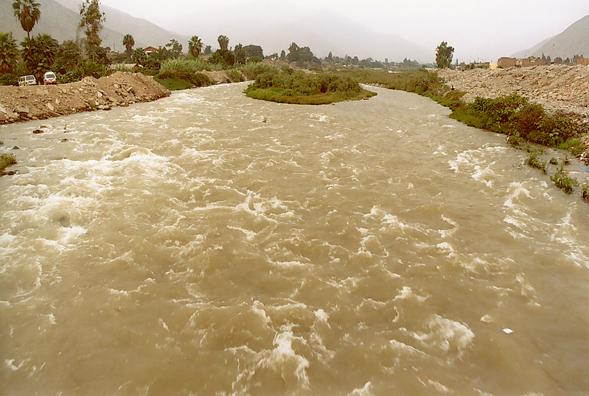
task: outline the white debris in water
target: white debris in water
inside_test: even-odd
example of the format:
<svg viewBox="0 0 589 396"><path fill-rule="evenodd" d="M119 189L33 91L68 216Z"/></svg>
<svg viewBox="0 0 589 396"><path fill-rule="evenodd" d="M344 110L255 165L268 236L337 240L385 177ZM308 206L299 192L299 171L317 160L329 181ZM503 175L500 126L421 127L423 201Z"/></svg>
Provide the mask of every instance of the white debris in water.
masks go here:
<svg viewBox="0 0 589 396"><path fill-rule="evenodd" d="M492 323L494 321L492 317L488 314L484 314L480 319L481 322L488 323Z"/></svg>
<svg viewBox="0 0 589 396"><path fill-rule="evenodd" d="M365 384L364 385L363 387L354 389L354 390L349 393L348 392L348 396L373 396L372 389L372 385L370 381Z"/></svg>
<svg viewBox="0 0 589 396"><path fill-rule="evenodd" d="M514 331L512 329L508 328L503 328L502 330L505 334L509 334L508 335L513 333Z"/></svg>

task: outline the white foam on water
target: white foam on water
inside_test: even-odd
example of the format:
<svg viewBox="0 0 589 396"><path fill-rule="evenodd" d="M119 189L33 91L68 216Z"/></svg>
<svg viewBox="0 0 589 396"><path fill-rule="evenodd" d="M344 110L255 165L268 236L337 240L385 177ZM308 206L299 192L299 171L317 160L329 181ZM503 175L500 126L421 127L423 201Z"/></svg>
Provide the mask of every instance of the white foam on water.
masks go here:
<svg viewBox="0 0 589 396"><path fill-rule="evenodd" d="M257 233L253 231L243 228L235 226L227 226L228 229L238 231L244 234L246 239L246 240L251 241L256 237Z"/></svg>
<svg viewBox="0 0 589 396"><path fill-rule="evenodd" d="M16 371L20 370L23 366L29 360L27 359L26 359L17 364L15 359L5 359L4 361L7 368L12 371Z"/></svg>
<svg viewBox="0 0 589 396"><path fill-rule="evenodd" d="M394 339L390 340L389 339L389 344L390 348L397 352L401 354L416 355L421 355L425 356L427 354L426 353L412 346L399 341Z"/></svg>
<svg viewBox="0 0 589 396"><path fill-rule="evenodd" d="M560 222L555 225L554 232L550 235L551 240L559 243L564 246L565 255L571 262L581 267L589 268L589 258L586 253L589 247L580 243L578 239L579 235L577 229L573 223L573 213L576 208L576 204L573 204L567 211L567 213L562 217Z"/></svg>
<svg viewBox="0 0 589 396"><path fill-rule="evenodd" d="M453 235L457 232L459 228L458 223L457 223L453 220L443 215L441 215L442 220L449 224L453 226L453 228L448 230L438 230L439 233L442 238L447 238Z"/></svg>
<svg viewBox="0 0 589 396"><path fill-rule="evenodd" d="M322 309L319 309L314 311L314 314L318 321L323 323L328 324L329 315Z"/></svg>
<svg viewBox="0 0 589 396"><path fill-rule="evenodd" d="M370 381L368 381L360 388L356 388L349 393L348 392L348 396L372 396L374 395L372 391L372 385Z"/></svg>
<svg viewBox="0 0 589 396"><path fill-rule="evenodd" d="M392 299L395 301L400 300L408 300L412 299L418 302L425 302L429 297L420 296L414 293L411 287L407 286L403 286L396 296Z"/></svg>
<svg viewBox="0 0 589 396"><path fill-rule="evenodd" d="M476 335L472 331L466 324L448 319L436 314L430 317L426 323L429 332L410 332L411 335L423 345L443 352L447 354L453 352L459 359L470 346Z"/></svg>
<svg viewBox="0 0 589 396"><path fill-rule="evenodd" d="M448 257L453 258L457 256L455 252L455 250L451 244L447 242L443 242L436 245L437 248L448 256Z"/></svg>
<svg viewBox="0 0 589 396"><path fill-rule="evenodd" d="M309 379L307 373L310 363L306 358L301 355L298 355L294 350L292 344L295 339L305 343L305 340L301 337L295 337L292 330L292 325L282 326L280 333L279 331L274 338L274 349L270 351L269 355L263 358L258 364L258 366L270 368L280 372L288 362L294 362L296 367L295 370L295 375L302 387L307 389L309 386Z"/></svg>

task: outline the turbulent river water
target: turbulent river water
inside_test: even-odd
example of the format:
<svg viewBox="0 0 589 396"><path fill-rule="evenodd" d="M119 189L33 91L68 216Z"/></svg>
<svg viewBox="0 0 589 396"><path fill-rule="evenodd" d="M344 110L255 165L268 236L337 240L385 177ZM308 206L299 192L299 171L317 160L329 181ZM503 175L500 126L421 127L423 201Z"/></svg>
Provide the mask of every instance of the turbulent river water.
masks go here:
<svg viewBox="0 0 589 396"><path fill-rule="evenodd" d="M533 395L584 394L589 388L589 205L560 191L540 172L524 165L525 155L505 144L504 137L470 128L447 118L448 110L417 95L374 88L379 94L370 100L315 107L275 104L245 98L241 84L184 91L154 103L0 127L3 152L17 145L18 174L0 178L0 393L8 395L199 395L247 394L372 395ZM45 134L30 133L45 124Z"/></svg>

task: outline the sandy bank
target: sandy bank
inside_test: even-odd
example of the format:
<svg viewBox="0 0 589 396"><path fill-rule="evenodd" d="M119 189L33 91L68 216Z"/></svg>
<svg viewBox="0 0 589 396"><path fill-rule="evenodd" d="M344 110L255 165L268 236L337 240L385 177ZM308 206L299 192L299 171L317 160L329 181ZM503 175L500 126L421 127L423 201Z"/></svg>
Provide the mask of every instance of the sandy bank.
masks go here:
<svg viewBox="0 0 589 396"><path fill-rule="evenodd" d="M134 103L151 101L171 95L169 91L158 83L151 77L136 73L129 73L117 72L109 76L98 79L88 77L79 82L50 86L32 86L28 87L0 86L0 124L4 124L22 121L43 119L85 111L100 110L108 110L113 107L120 106L127 106Z"/></svg>

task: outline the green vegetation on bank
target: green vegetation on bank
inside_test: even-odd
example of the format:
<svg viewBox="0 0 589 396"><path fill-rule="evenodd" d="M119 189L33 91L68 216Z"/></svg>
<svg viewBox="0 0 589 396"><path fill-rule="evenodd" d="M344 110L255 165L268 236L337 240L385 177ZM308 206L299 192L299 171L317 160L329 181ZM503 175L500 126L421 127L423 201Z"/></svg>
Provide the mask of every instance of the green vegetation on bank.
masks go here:
<svg viewBox="0 0 589 396"><path fill-rule="evenodd" d="M1 154L0 157L0 176L4 175L6 173L4 172L6 168L17 163L15 156L12 154Z"/></svg>
<svg viewBox="0 0 589 396"><path fill-rule="evenodd" d="M558 188L562 189L565 193L570 194L574 191L575 188L578 184L576 180L570 177L566 171L561 167L557 171L551 178L551 179Z"/></svg>
<svg viewBox="0 0 589 396"><path fill-rule="evenodd" d="M317 73L311 73L298 70L286 69L274 69L262 73L256 76L255 82L248 87L245 92L247 96L256 99L282 103L314 105L326 104L343 101L365 99L372 97L375 93L362 89L358 83L349 77L343 77L335 74L323 72Z"/></svg>

